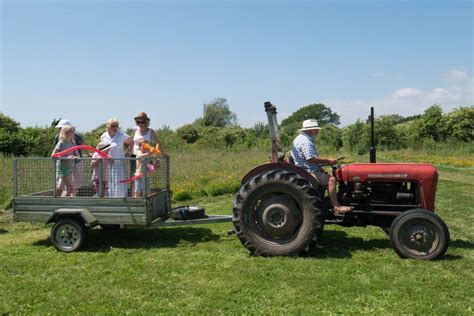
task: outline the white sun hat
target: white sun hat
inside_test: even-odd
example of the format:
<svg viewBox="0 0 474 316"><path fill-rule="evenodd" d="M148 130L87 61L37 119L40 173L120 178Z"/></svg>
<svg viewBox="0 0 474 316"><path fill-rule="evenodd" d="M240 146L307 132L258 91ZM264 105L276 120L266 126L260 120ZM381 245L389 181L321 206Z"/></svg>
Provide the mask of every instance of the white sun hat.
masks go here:
<svg viewBox="0 0 474 316"><path fill-rule="evenodd" d="M61 119L56 126L56 128L61 128L65 126L73 126L71 122L69 120L65 119Z"/></svg>
<svg viewBox="0 0 474 316"><path fill-rule="evenodd" d="M318 123L317 120L313 119L309 119L304 121L303 122L303 128L299 130L302 131L318 129L322 129L320 128Z"/></svg>

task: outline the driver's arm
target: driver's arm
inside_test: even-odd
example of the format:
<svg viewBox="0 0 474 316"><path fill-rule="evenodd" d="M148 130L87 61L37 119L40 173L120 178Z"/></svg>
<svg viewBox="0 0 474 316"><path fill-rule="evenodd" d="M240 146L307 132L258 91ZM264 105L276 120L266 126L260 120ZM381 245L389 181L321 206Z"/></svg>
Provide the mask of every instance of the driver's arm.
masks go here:
<svg viewBox="0 0 474 316"><path fill-rule="evenodd" d="M327 158L317 157L313 157L309 159L307 159L308 164L309 163L316 164L326 164L331 165L336 164L337 160L333 158Z"/></svg>

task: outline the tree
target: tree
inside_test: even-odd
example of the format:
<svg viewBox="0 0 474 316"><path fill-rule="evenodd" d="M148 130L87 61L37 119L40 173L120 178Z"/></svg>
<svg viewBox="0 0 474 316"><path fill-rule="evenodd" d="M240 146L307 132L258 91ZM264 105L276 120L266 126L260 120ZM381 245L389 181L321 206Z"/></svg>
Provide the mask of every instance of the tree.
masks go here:
<svg viewBox="0 0 474 316"><path fill-rule="evenodd" d="M420 136L423 138L430 138L434 140L434 141L438 141L442 139L442 133L440 133L441 121L443 116L441 107L438 105L434 105L425 110L425 111L421 118L422 124L420 132Z"/></svg>
<svg viewBox="0 0 474 316"><path fill-rule="evenodd" d="M328 107L323 104L319 103L320 104L311 104L300 108L295 112L281 122L281 126L283 131L290 135L294 135L299 128L301 128L303 121L309 119L316 119L321 127L329 124L336 125L340 125L340 116L334 112Z"/></svg>
<svg viewBox="0 0 474 316"><path fill-rule="evenodd" d="M195 121L195 124L204 126L223 127L229 126L237 122L237 118L236 114L231 111L227 102L226 98L216 98L203 106L203 117Z"/></svg>
<svg viewBox="0 0 474 316"><path fill-rule="evenodd" d="M474 106L469 107L461 107L458 109L456 109L444 116L441 121L441 126L440 128L445 136L456 141L466 142L470 142L474 141Z"/></svg>
<svg viewBox="0 0 474 316"><path fill-rule="evenodd" d="M340 128L330 125L328 125L322 129L319 134L317 142L319 146L323 147L327 147L328 149L333 150L339 151L339 150L342 146L342 131Z"/></svg>
<svg viewBox="0 0 474 316"><path fill-rule="evenodd" d="M379 149L383 150L396 149L402 148L404 145L401 139L400 135L397 131L395 127L395 121L393 115L384 115L376 119L375 124L375 137L376 143Z"/></svg>
<svg viewBox="0 0 474 316"><path fill-rule="evenodd" d="M369 133L369 129L367 124L358 119L355 123L347 126L343 130L343 135L342 135L344 147L349 150L355 152L362 155L368 152L369 146L369 139L368 137Z"/></svg>
<svg viewBox="0 0 474 316"><path fill-rule="evenodd" d="M20 123L17 122L11 118L7 116L2 113L0 113L0 128L5 130L3 131L11 133L17 132L20 128Z"/></svg>

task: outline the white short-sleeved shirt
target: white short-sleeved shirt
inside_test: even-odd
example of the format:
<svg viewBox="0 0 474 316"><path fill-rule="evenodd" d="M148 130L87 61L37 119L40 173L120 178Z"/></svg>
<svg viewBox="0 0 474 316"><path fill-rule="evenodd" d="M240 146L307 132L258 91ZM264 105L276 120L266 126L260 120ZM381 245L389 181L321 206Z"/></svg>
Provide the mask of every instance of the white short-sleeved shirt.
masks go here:
<svg viewBox="0 0 474 316"><path fill-rule="evenodd" d="M111 148L109 152L109 155L113 158L123 158L125 157L124 146L125 141L130 138L128 135L121 131L117 131L117 133L113 136L115 137L110 137L109 133L105 132L101 135L100 140L102 142L107 142L111 144Z"/></svg>

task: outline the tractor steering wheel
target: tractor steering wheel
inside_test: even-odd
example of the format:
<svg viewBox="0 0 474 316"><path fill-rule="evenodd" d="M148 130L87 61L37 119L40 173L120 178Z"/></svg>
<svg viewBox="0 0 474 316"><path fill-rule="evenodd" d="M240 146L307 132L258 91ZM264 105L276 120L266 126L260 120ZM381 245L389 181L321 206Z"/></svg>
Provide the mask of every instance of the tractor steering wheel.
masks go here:
<svg viewBox="0 0 474 316"><path fill-rule="evenodd" d="M337 162L342 161L345 159L345 156L340 156L342 157L338 157L336 158L336 164L334 164L331 166L333 170L336 170L340 168L341 166L341 165L337 163Z"/></svg>

